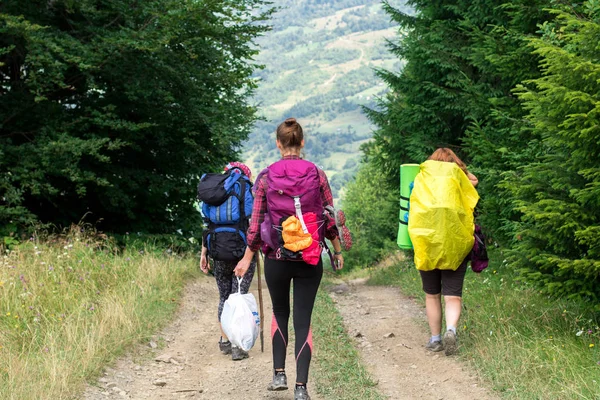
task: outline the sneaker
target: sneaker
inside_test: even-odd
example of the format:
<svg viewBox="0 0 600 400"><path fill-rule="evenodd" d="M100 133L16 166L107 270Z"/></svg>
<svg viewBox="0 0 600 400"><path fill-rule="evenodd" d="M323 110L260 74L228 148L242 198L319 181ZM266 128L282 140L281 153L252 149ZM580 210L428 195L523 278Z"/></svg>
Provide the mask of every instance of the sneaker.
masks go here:
<svg viewBox="0 0 600 400"><path fill-rule="evenodd" d="M286 390L288 389L287 380L285 373L276 373L273 377L273 381L268 385L267 390L272 391L279 391Z"/></svg>
<svg viewBox="0 0 600 400"><path fill-rule="evenodd" d="M240 348L235 346L232 346L231 352L232 358L235 361L242 360L249 357L248 353Z"/></svg>
<svg viewBox="0 0 600 400"><path fill-rule="evenodd" d="M426 344L425 348L430 351L433 352L439 352L445 349L441 341L440 340L432 341L431 340Z"/></svg>
<svg viewBox="0 0 600 400"><path fill-rule="evenodd" d="M218 344L219 344L219 348L222 353L226 355L231 354L232 352L232 345L230 341L223 342L222 339L221 339Z"/></svg>
<svg viewBox="0 0 600 400"><path fill-rule="evenodd" d="M456 335L453 331L449 330L444 334L443 340L443 344L445 349L445 353L447 357L448 356L455 354L457 350L457 340Z"/></svg>
<svg viewBox="0 0 600 400"><path fill-rule="evenodd" d="M308 396L307 388L303 386L299 387L296 387L294 393L294 400L309 400L311 399L309 395Z"/></svg>

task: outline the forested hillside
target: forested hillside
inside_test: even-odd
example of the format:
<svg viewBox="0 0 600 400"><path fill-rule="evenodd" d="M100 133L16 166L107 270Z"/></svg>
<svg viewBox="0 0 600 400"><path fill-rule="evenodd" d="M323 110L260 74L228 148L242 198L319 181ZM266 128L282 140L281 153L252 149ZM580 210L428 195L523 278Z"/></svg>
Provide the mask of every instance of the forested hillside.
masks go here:
<svg viewBox="0 0 600 400"><path fill-rule="evenodd" d="M385 12L379 0L342 0L328 1L306 0L286 0L277 3L280 7L273 19L273 30L259 40L261 51L258 60L266 67L254 75L260 80L254 98L264 119L257 124L245 146L245 157L254 170L261 169L278 158L274 142L274 132L277 124L287 117L297 117L304 128L308 138L305 150L307 158L322 166L328 173L335 196L354 174L361 156L359 150L360 145L370 139L373 127L361 110L361 106L375 106L375 99L388 90L373 70L380 68L398 71L403 63L388 52L386 39L396 35L397 26ZM405 11L409 11L402 1L396 1L396 6Z"/></svg>

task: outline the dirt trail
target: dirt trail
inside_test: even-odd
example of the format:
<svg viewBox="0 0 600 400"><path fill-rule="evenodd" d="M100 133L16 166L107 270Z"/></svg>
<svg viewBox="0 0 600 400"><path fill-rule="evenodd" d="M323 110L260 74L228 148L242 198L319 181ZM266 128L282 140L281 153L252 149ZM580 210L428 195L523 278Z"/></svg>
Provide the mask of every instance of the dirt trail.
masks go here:
<svg viewBox="0 0 600 400"><path fill-rule="evenodd" d="M265 286L265 352L261 354L259 342L251 351L249 359L233 362L230 357L220 354L217 345L219 328L216 319L217 290L213 278L202 278L188 285L177 319L156 337L162 348L152 348L154 343L141 345L106 371L95 385L87 387L81 399L90 400L123 399L249 399L261 399L280 400L293 398L293 391L267 392L266 387L271 377L270 318L272 314L270 300ZM428 337L423 325L416 320L424 320L423 312L413 302L401 295L397 289L367 286L354 282L331 293L357 346L374 378L379 381L378 389L390 399L494 399L457 360L439 354L433 355L422 347ZM292 381L295 375L293 346L289 346L287 369ZM310 391L313 399L319 400L314 385ZM257 298L256 281L251 289ZM392 332L395 337L383 338ZM355 338L358 331L361 337Z"/></svg>
<svg viewBox="0 0 600 400"><path fill-rule="evenodd" d="M270 380L272 367L270 339L270 327L272 311L266 285L263 290L265 313L264 329L265 341L264 353L260 352L259 340L250 352L250 358L233 362L230 356L222 355L218 349L219 326L216 320L216 308L218 300L217 288L213 278L206 277L190 284L186 289L181 309L175 321L156 337L164 338L166 346L160 349L153 349L148 345L138 347L128 356L120 360L111 368L107 368L105 373L94 386L88 386L83 397L87 400L128 399L209 399L213 400L234 399L259 399L280 400L293 398L293 390L278 392L270 392L265 389ZM289 353L287 363L288 378L294 379L295 375L294 357ZM256 279L250 291L258 298L256 283ZM311 397L318 399L313 388ZM293 352L293 346L288 346L289 350Z"/></svg>
<svg viewBox="0 0 600 400"><path fill-rule="evenodd" d="M378 387L381 393L391 399L430 399L435 400L496 399L497 397L481 386L481 382L461 363L455 357L447 357L442 353L432 353L425 350L424 346L429 336L422 322L425 320L424 310L403 295L395 288L365 285L363 280L354 280L348 285L344 284L334 287L331 295L341 313L350 334L360 350L364 361L375 380L379 382Z"/></svg>

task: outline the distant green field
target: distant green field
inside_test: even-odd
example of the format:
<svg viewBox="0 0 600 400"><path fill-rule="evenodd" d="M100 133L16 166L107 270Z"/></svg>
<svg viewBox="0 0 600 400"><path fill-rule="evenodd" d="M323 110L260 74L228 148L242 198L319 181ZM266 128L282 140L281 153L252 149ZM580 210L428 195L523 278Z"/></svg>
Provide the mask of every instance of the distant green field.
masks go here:
<svg viewBox="0 0 600 400"><path fill-rule="evenodd" d="M290 51L285 54L288 56L296 57L299 56L306 55L307 53L316 52L320 50L320 43L316 42L312 43L303 44L298 46L294 46ZM308 59L307 62L309 61Z"/></svg>
<svg viewBox="0 0 600 400"><path fill-rule="evenodd" d="M369 133L371 128L371 124L360 109L354 111L340 114L334 119L331 121L325 122L319 125L318 130L321 133L335 134L345 129L350 125L359 133Z"/></svg>

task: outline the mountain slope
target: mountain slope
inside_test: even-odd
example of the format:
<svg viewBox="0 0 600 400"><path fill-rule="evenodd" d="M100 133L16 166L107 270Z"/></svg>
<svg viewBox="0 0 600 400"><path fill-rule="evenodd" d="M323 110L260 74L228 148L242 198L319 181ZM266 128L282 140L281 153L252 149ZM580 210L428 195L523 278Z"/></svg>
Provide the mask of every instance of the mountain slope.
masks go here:
<svg viewBox="0 0 600 400"><path fill-rule="evenodd" d="M258 41L262 51L258 60L266 67L256 74L260 84L254 98L265 120L257 124L244 149L244 159L257 172L279 157L274 142L274 132L277 124L287 117L296 117L305 129L306 139L305 156L327 171L335 196L338 197L344 184L354 173L360 157L359 146L370 139L372 127L360 108L364 105L374 108L376 97L385 93L386 88L373 72L375 68L398 70L402 64L387 52L386 39L395 36L397 31L378 0L304 0L298 1L284 0L280 10L274 15L273 30ZM394 6L410 12L403 4Z"/></svg>

